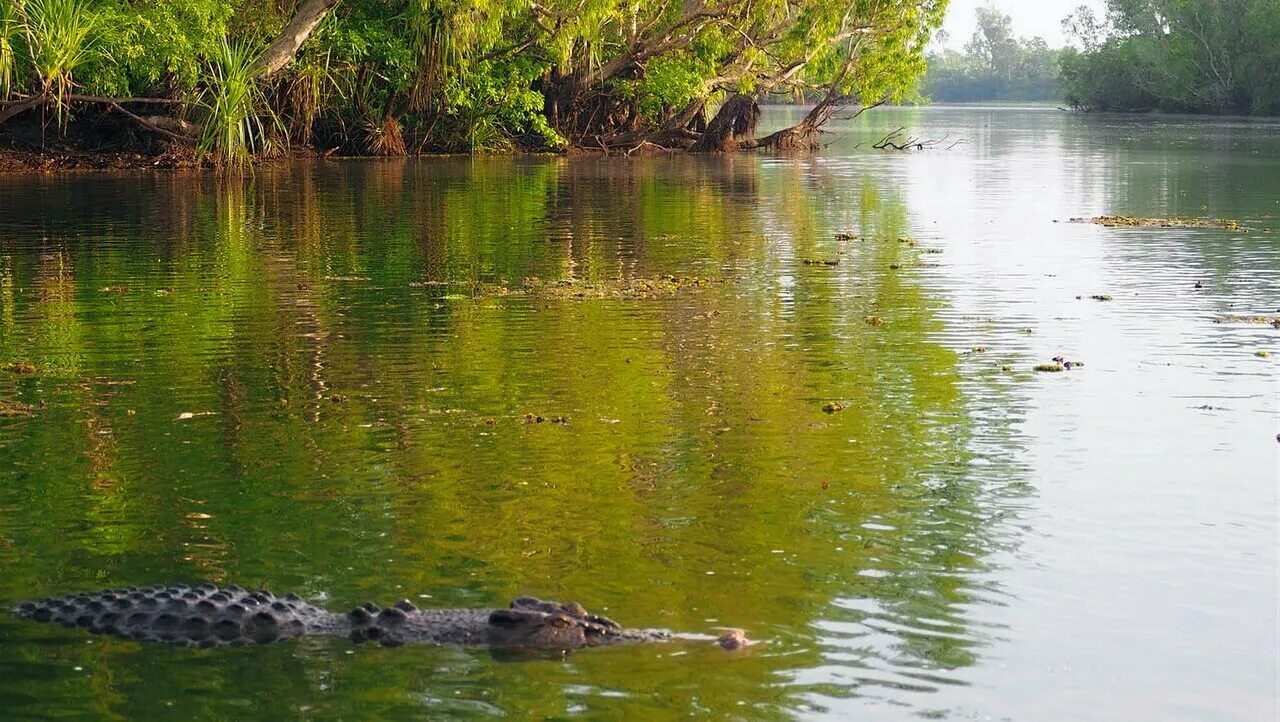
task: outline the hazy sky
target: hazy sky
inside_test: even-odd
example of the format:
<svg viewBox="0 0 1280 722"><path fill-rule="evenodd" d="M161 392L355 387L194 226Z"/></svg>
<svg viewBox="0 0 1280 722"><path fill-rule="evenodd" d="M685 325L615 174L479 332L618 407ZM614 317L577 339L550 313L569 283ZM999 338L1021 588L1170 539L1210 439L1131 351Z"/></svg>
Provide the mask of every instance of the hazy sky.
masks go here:
<svg viewBox="0 0 1280 722"><path fill-rule="evenodd" d="M1029 37L1038 35L1044 38L1050 46L1056 47L1066 44L1066 39L1062 33L1060 21L1075 8L1082 4L1089 6L1101 16L1105 8L1105 0L951 0L944 28L950 35L947 46L960 50L969 40L975 28L974 16L976 8L989 3L1012 18L1012 24L1015 35Z"/></svg>

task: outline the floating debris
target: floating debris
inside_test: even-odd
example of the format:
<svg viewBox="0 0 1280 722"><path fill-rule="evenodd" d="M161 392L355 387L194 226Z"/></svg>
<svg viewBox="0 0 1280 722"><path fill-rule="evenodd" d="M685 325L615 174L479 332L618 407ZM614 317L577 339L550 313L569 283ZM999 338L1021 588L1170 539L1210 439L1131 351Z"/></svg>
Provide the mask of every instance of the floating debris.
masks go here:
<svg viewBox="0 0 1280 722"><path fill-rule="evenodd" d="M1084 362L1068 360L1061 356L1056 356L1051 360L1055 363L1060 364L1066 369L1069 370L1073 368L1083 368Z"/></svg>
<svg viewBox="0 0 1280 722"><path fill-rule="evenodd" d="M38 407L33 405L22 402L0 399L0 418L30 418L34 417Z"/></svg>
<svg viewBox="0 0 1280 722"><path fill-rule="evenodd" d="M756 643L751 640L749 640L744 631L740 629L726 628L719 628L724 630L722 634L717 638L716 643L722 648L728 650L737 650L746 648Z"/></svg>
<svg viewBox="0 0 1280 722"><path fill-rule="evenodd" d="M526 424L537 424L542 423L547 420L540 415L531 412L523 415L522 422Z"/></svg>
<svg viewBox="0 0 1280 722"><path fill-rule="evenodd" d="M862 240L862 237L852 232L838 232L834 234L835 240L843 241Z"/></svg>
<svg viewBox="0 0 1280 722"><path fill-rule="evenodd" d="M100 288L100 292L105 293L117 293L121 294L130 292L130 288L123 286L108 286L101 289Z"/></svg>
<svg viewBox="0 0 1280 722"><path fill-rule="evenodd" d="M971 353L986 353L989 349L985 346L976 346L971 349Z"/></svg>
<svg viewBox="0 0 1280 722"><path fill-rule="evenodd" d="M1268 350L1257 350L1254 355L1257 357L1265 359L1270 357L1272 353Z"/></svg>
<svg viewBox="0 0 1280 722"><path fill-rule="evenodd" d="M680 290L709 286L725 281L706 277L666 275L652 278L621 279L598 281L587 281L579 279L569 279L554 281L544 281L535 277L524 278L522 282L522 291L536 298L551 299L598 299L627 300L672 297Z"/></svg>
<svg viewBox="0 0 1280 722"><path fill-rule="evenodd" d="M16 375L32 375L36 373L36 367L32 364L28 362L15 362L6 366L4 370Z"/></svg>
<svg viewBox="0 0 1280 722"><path fill-rule="evenodd" d="M820 408L824 413L833 414L841 412L847 409L847 405L841 402L827 402Z"/></svg>
<svg viewBox="0 0 1280 722"><path fill-rule="evenodd" d="M322 280L334 282L362 282L371 281L370 277L354 275L346 276L334 275L332 276L324 276Z"/></svg>
<svg viewBox="0 0 1280 722"><path fill-rule="evenodd" d="M1172 217L1168 218L1146 218L1117 215L1086 218L1071 218L1068 222L1093 224L1111 228L1122 227L1155 228L1212 228L1248 232L1248 229L1240 225L1238 221L1229 219Z"/></svg>
<svg viewBox="0 0 1280 722"><path fill-rule="evenodd" d="M839 259L802 259L802 263L807 266L837 266L841 263Z"/></svg>
<svg viewBox="0 0 1280 722"><path fill-rule="evenodd" d="M1050 363L1043 363L1035 366L1034 370L1040 372L1060 372L1084 367L1084 363L1079 361L1069 360L1062 356L1056 356L1052 358Z"/></svg>
<svg viewBox="0 0 1280 722"><path fill-rule="evenodd" d="M882 317L875 315L870 316L866 317L865 322L868 326L878 327L884 325L885 321Z"/></svg>
<svg viewBox="0 0 1280 722"><path fill-rule="evenodd" d="M1227 315L1215 318L1214 323L1243 323L1247 324L1272 325L1273 327L1280 328L1280 316L1275 317L1258 315L1259 316L1253 316Z"/></svg>
<svg viewBox="0 0 1280 722"><path fill-rule="evenodd" d="M1088 299L1103 302L1108 302L1113 300L1112 295L1102 294L1095 294L1087 296ZM1078 295L1074 298L1081 301L1087 297L1082 295Z"/></svg>
<svg viewBox="0 0 1280 722"><path fill-rule="evenodd" d="M205 411L201 412L182 412L173 420L180 421L188 420L199 417L212 416L217 414L219 412L213 411Z"/></svg>

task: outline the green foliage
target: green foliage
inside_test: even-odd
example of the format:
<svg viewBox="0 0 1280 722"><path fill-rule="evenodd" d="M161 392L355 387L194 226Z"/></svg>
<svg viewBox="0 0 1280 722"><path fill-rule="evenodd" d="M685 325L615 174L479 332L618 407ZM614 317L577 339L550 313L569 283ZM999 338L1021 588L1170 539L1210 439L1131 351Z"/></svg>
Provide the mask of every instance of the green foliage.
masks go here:
<svg viewBox="0 0 1280 722"><path fill-rule="evenodd" d="M1101 21L1083 8L1063 22L1084 46L1084 52L1068 54L1062 60L1062 73L1067 100L1080 109L1117 110L1159 109L1168 111L1275 115L1280 113L1280 6L1276 0L1109 0L1107 18Z"/></svg>
<svg viewBox="0 0 1280 722"><path fill-rule="evenodd" d="M1132 44L1119 39L1113 39L1088 52L1078 52L1072 49L1065 51L1060 59L1060 69L1066 100L1072 107L1083 110L1144 110L1158 107L1159 98L1142 89L1135 74L1135 59Z"/></svg>
<svg viewBox="0 0 1280 722"><path fill-rule="evenodd" d="M228 25L235 11L231 5L215 0L190 0L186 2L122 3L102 3L98 10L102 23L103 44L108 48L112 62L94 70L93 85L97 92L114 96L184 94L195 92L204 78L208 60L218 56L220 42L230 34Z"/></svg>
<svg viewBox="0 0 1280 722"><path fill-rule="evenodd" d="M645 117L656 118L673 109L679 110L703 95L705 86L704 80L708 71L708 63L690 55L668 58L657 58L646 67L644 76L636 83L627 87L634 87L639 110Z"/></svg>
<svg viewBox="0 0 1280 722"><path fill-rule="evenodd" d="M37 86L36 92L48 96L60 124L65 125L68 115L69 98L76 86L75 73L93 58L98 50L97 29L100 21L86 0L24 0L19 10L31 70L35 75Z"/></svg>
<svg viewBox="0 0 1280 722"><path fill-rule="evenodd" d="M543 112L544 100L541 94L532 89L532 84L545 68L542 64L517 58L504 61L484 61L476 65L474 72L464 76L453 76L446 85L446 124L453 124L461 133L447 143L448 149L475 152L490 152L510 150L512 136L529 135L539 146L552 147L563 145L563 140L549 125Z"/></svg>
<svg viewBox="0 0 1280 722"><path fill-rule="evenodd" d="M922 92L934 101L954 102L1006 100L1042 101L1059 97L1058 62L1060 52L1049 48L1042 38L1018 38L1013 35L1010 17L990 7L979 7L976 13L977 27L963 54L950 50L929 54L928 71L922 83Z"/></svg>
<svg viewBox="0 0 1280 722"><path fill-rule="evenodd" d="M946 0L690 0L682 4L653 0L421 0L344 0L324 19L289 66L266 82L254 78L250 60L280 33L294 4L224 0L0 0L0 92L26 98L55 91L60 115L73 86L110 97L165 97L192 104L203 123L198 146L221 163L236 164L266 149L269 139L392 153L416 149L483 152L519 146L553 148L591 136L649 130L732 94L821 96L829 92L868 102L905 97L924 68L923 49L945 10Z"/></svg>
<svg viewBox="0 0 1280 722"><path fill-rule="evenodd" d="M258 55L245 44L223 40L218 47L218 52L209 62L207 84L199 99L199 105L204 112L201 138L198 145L201 151L212 155L222 167L236 167L245 165L254 154L266 149L270 140L263 120L265 116L271 124L279 125L268 105L265 95L256 77L253 66Z"/></svg>

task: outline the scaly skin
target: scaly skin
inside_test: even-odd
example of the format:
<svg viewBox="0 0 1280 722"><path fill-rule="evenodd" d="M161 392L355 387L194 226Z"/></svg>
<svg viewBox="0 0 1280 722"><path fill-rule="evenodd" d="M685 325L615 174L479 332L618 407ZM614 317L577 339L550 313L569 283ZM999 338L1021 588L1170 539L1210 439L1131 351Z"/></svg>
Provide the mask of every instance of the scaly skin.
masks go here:
<svg viewBox="0 0 1280 722"><path fill-rule="evenodd" d="M128 588L53 597L22 603L14 609L20 617L131 639L201 647L266 644L304 635L345 636L356 642L377 641L389 647L407 643L558 650L618 643L668 641L673 636L663 631L625 629L605 617L592 614L575 603L563 604L521 596L505 609L418 609L405 599L384 610L368 603L342 616L314 606L293 594L278 598L266 591L249 591L236 586L219 587L207 583L194 587L183 585Z"/></svg>

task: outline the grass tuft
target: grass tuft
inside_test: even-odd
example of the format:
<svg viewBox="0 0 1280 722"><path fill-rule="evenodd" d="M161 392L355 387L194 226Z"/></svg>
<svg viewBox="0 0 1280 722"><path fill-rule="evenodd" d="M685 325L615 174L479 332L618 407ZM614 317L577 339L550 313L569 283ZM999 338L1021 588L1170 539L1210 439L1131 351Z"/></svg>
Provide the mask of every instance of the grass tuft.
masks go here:
<svg viewBox="0 0 1280 722"><path fill-rule="evenodd" d="M223 40L207 68L208 75L199 102L205 116L199 143L200 151L213 157L215 165L221 168L240 168L248 164L254 156L267 152L271 141L267 125L280 129L279 119L270 108L264 91L258 80L254 65L258 55L248 45Z"/></svg>
<svg viewBox="0 0 1280 722"><path fill-rule="evenodd" d="M399 120L392 116L387 116L380 122L369 121L366 125L366 142L368 150L373 156L406 156L407 150L403 135L403 129Z"/></svg>
<svg viewBox="0 0 1280 722"><path fill-rule="evenodd" d="M98 20L87 0L26 0L20 3L7 1L8 11L0 10L0 18L9 13L8 22L16 22L18 13L22 15L19 24L25 37L32 68L40 81L40 93L46 96L53 107L60 126L65 127L69 114L69 97L75 90L75 71L95 57L98 40L97 30ZM12 81L15 61L5 62L4 39L0 39L0 77L6 89ZM0 37L4 35L3 25L0 25Z"/></svg>

